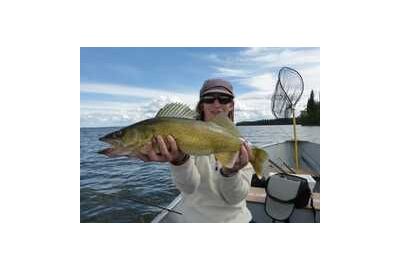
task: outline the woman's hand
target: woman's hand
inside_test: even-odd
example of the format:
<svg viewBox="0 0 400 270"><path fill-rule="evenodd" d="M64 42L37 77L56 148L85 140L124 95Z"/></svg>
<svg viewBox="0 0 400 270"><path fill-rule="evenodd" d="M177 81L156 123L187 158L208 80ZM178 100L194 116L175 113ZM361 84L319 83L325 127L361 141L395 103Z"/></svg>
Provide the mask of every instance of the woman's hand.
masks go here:
<svg viewBox="0 0 400 270"><path fill-rule="evenodd" d="M168 135L165 142L162 136L158 136L152 140L152 142L142 148L140 153L135 154L138 158L146 162L150 161L165 162L170 162L174 164L178 164L186 160L187 156L188 155L179 150L175 140L171 135ZM161 153L156 153L157 145Z"/></svg>
<svg viewBox="0 0 400 270"><path fill-rule="evenodd" d="M248 164L249 160L253 159L253 155L251 149L247 143L243 143L241 146L239 154L236 159L234 164L232 168L228 168L224 167L220 171L225 175L232 175L236 173Z"/></svg>

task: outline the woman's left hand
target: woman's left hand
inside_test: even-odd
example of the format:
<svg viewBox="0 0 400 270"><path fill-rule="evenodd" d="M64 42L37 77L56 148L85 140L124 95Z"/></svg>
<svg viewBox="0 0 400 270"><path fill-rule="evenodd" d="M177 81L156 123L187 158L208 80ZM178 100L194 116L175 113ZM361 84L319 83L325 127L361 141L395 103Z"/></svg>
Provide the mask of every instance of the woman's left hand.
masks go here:
<svg viewBox="0 0 400 270"><path fill-rule="evenodd" d="M236 173L241 169L247 165L250 159L251 160L253 157L252 151L251 149L247 143L243 143L241 146L239 154L236 159L234 164L232 168L228 168L224 167L222 169L222 173L226 175L230 175Z"/></svg>

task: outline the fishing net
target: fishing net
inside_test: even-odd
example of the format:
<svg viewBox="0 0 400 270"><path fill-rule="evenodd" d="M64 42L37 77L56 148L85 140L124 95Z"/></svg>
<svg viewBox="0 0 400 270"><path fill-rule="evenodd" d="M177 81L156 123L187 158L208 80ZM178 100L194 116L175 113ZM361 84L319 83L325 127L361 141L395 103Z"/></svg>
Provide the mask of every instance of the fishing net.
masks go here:
<svg viewBox="0 0 400 270"><path fill-rule="evenodd" d="M276 84L275 91L271 99L272 105L271 107L273 115L277 118L286 118L293 117L293 124L294 146L294 159L296 166L296 171L299 171L298 149L296 130L296 126L295 107L297 103L302 95L304 90L304 83L302 77L296 70L286 67L280 69L278 76L278 80Z"/></svg>
<svg viewBox="0 0 400 270"><path fill-rule="evenodd" d="M284 67L280 69L278 76L278 80L276 84L275 91L273 95L271 100L272 106L271 105L273 115L277 118L288 118L292 116L294 108L302 95L304 90L304 83L302 77L295 69Z"/></svg>

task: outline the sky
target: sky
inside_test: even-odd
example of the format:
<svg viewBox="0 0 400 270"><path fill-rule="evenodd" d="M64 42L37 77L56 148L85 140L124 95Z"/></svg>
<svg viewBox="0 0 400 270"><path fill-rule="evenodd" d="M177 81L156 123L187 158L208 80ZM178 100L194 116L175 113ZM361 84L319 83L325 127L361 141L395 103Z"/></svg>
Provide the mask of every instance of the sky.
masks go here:
<svg viewBox="0 0 400 270"><path fill-rule="evenodd" d="M270 48L259 47L253 48L208 48L204 47L198 48L158 48L154 47L136 48L91 48L81 47L80 52L80 127L92 127L125 126L154 116L158 110L168 103L173 102L185 103L194 109L199 97L199 91L205 79L214 78L222 78L231 82L234 88L235 96L235 122L265 119L273 119L271 108L271 97L274 91L280 67L287 66L295 69L302 75L304 82L304 93L296 108L297 112L304 109L312 89L318 99L320 91L320 48L298 48L294 47Z"/></svg>

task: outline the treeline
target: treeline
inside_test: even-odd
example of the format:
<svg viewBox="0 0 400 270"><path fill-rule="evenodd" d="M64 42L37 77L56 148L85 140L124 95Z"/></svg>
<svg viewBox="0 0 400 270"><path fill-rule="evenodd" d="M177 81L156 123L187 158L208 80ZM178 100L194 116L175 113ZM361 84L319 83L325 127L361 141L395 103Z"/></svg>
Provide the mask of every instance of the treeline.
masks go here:
<svg viewBox="0 0 400 270"><path fill-rule="evenodd" d="M312 89L310 96L308 100L306 109L302 111L301 112L300 117L300 121L302 125L310 125L319 126L320 124L320 101L316 101L314 98L314 92Z"/></svg>
<svg viewBox="0 0 400 270"><path fill-rule="evenodd" d="M235 125L239 126L258 125L288 125L292 124L292 119L290 118L284 118L280 119L267 119L252 121L247 121L239 122Z"/></svg>
<svg viewBox="0 0 400 270"><path fill-rule="evenodd" d="M301 125L316 126L320 126L320 101L316 101L314 97L314 92L312 89L310 96L308 100L306 109L301 112L299 117L296 117L296 123ZM279 119L267 119L252 121L245 121L239 122L235 125L239 126L262 125L291 125L293 120L292 118L281 118Z"/></svg>

